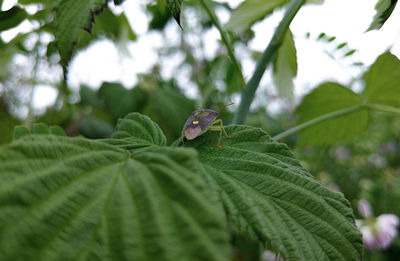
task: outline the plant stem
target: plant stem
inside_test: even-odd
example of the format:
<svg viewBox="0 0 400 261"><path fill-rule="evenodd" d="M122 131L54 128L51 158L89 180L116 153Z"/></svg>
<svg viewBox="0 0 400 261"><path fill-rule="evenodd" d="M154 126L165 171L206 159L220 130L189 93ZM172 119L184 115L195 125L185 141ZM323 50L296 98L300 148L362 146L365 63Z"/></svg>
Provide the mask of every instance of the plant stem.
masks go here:
<svg viewBox="0 0 400 261"><path fill-rule="evenodd" d="M329 119L348 114L362 109L368 107L368 105L360 104L362 105L357 105L344 109L332 112L318 117L289 129L273 137L274 140L279 140L291 135L302 130L321 122Z"/></svg>
<svg viewBox="0 0 400 261"><path fill-rule="evenodd" d="M205 0L200 0L200 2L210 17L211 20L218 30L220 32L221 38L227 49L228 53L229 56L239 76L242 89L245 85L245 82L244 77L242 73L240 65L234 54L234 51L232 46L228 38L226 33L223 29L216 16L207 4Z"/></svg>
<svg viewBox="0 0 400 261"><path fill-rule="evenodd" d="M284 38L286 32L291 22L301 7L305 2L305 0L292 0L288 6L285 14L283 18L275 32L271 40L258 62L255 70L252 77L247 84L241 95L241 101L238 109L235 115L233 122L236 124L241 124L245 123L250 106L254 98L255 94L260 82L263 75L267 67L271 61L274 55L279 48Z"/></svg>
<svg viewBox="0 0 400 261"><path fill-rule="evenodd" d="M367 107L371 109L373 109L377 111L385 112L390 113L400 114L400 108L387 105L379 104L366 104Z"/></svg>

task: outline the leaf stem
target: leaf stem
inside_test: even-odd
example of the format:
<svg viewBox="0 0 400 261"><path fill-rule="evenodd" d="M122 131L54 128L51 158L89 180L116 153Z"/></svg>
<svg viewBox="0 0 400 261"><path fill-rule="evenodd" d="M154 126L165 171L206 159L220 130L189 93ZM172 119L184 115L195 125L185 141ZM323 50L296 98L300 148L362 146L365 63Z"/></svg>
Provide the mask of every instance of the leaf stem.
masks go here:
<svg viewBox="0 0 400 261"><path fill-rule="evenodd" d="M240 79L242 90L245 85L245 80L243 75L241 69L240 65L234 54L234 51L232 46L228 38L226 33L223 29L216 16L210 8L206 2L206 0L200 0L200 2L210 17L211 20L218 30L220 32L221 38L227 49L228 53L229 56L239 76Z"/></svg>
<svg viewBox="0 0 400 261"><path fill-rule="evenodd" d="M351 113L362 109L368 107L368 106L364 104L359 104L361 105L356 105L348 108L332 112L318 117L289 129L273 137L274 140L280 140L295 133L314 125L323 121L333 118Z"/></svg>
<svg viewBox="0 0 400 261"><path fill-rule="evenodd" d="M390 113L400 114L400 108L387 105L379 104L366 104L366 107L373 109L377 111L385 112Z"/></svg>
<svg viewBox="0 0 400 261"><path fill-rule="evenodd" d="M250 106L254 98L257 89L264 73L267 67L271 61L274 55L279 48L284 38L286 32L291 22L301 7L305 2L305 0L292 0L288 6L285 14L283 18L277 28L271 40L258 62L255 70L252 77L247 84L241 95L241 101L238 109L236 112L233 122L236 124L241 124L245 123Z"/></svg>

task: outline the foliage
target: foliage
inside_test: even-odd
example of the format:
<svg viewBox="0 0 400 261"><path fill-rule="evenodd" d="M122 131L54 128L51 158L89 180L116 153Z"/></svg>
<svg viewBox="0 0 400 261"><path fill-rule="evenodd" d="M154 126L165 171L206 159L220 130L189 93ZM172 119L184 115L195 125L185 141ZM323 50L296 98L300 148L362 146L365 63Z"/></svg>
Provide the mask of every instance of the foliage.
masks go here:
<svg viewBox="0 0 400 261"><path fill-rule="evenodd" d="M301 130L299 134L299 145L314 144L331 144L341 141L348 141L357 136L367 128L368 118L368 108L381 110L390 109L396 110L396 107L387 107L384 105L396 106L400 105L399 95L394 95L398 92L400 79L400 60L395 56L389 53L383 53L364 75L365 85L362 95L358 95L346 87L333 83L325 83L316 88L309 94L305 96L300 106L296 109L296 113L300 115L299 119L299 123L303 123L320 117L318 122L309 128ZM336 117L327 117L329 114ZM386 75L383 80L382 75Z"/></svg>
<svg viewBox="0 0 400 261"><path fill-rule="evenodd" d="M278 90L280 96L288 99L292 104L294 101L294 96L293 92L294 86L293 79L297 74L297 62L296 49L294 43L293 36L290 30L288 30L285 35L282 45L279 49L276 55L273 65L274 78L274 82Z"/></svg>
<svg viewBox="0 0 400 261"><path fill-rule="evenodd" d="M375 8L377 12L373 18L373 20L368 30L380 29L381 28L392 13L397 3L397 0L379 0L376 5Z"/></svg>
<svg viewBox="0 0 400 261"><path fill-rule="evenodd" d="M16 6L15 6L10 9L6 11L0 11L0 31L8 30L9 29L15 27L21 23L21 22L27 18L27 14L25 10Z"/></svg>
<svg viewBox="0 0 400 261"><path fill-rule="evenodd" d="M268 1L245 0L234 10L226 3L209 1L156 0L142 5L149 18L148 33L161 32L163 44L158 53L160 60L181 56L177 72L169 79L162 74L163 61L159 61L149 71L138 76L138 83L128 89L118 82L103 82L98 90L82 85L78 91L69 86L68 67L76 53L91 46L94 42L106 38L123 48L140 37L133 31L125 14L110 8L124 1L92 0L21 0L9 10L0 10L0 31L17 27L22 21L29 21L33 26L30 32L21 33L8 42L0 41L0 203L0 260L51 260L103 259L120 260L256 260L266 250L274 251L275 259L304 260L360 260L363 256L362 236L355 224L357 201L362 198L372 203L375 216L385 213L400 215L398 207L400 180L398 157L400 100L399 96L400 60L389 52L382 54L357 82L363 85L362 91L355 91L353 84L322 83L305 96L293 115L290 111L274 115L252 100L270 63L280 98L293 101L293 79L297 73L297 49L289 25L303 4L324 2L319 0ZM180 147L183 124L197 104L204 108L216 109L240 97L240 106L233 112L226 110L218 114L226 125L231 121L250 124L224 126L233 139L224 139L217 148L219 133L209 131ZM254 35L252 25L284 7L285 13L264 53L252 57L257 64L254 72L247 80L242 76L242 59L235 50L249 50L248 42ZM32 99L35 88L41 85L51 86L58 94L55 104L44 111L36 111ZM334 37L322 33L315 39L335 45L330 57L350 59L356 51ZM378 1L376 15L370 29L379 29L391 14L397 1ZM206 56L203 37L215 26L221 36L221 46L212 57ZM394 260L400 251L400 241L397 237L389 250L378 253L366 251L366 260ZM230 14L229 23L222 25L217 14L222 9ZM178 41L169 41L171 24L181 33ZM190 87L182 86L177 75L184 71ZM187 97L189 87L196 91L196 99ZM15 64L15 57L25 57L23 66ZM180 31L172 17L186 30ZM293 149L277 142L282 139ZM273 99L265 96L266 104Z"/></svg>
<svg viewBox="0 0 400 261"><path fill-rule="evenodd" d="M221 213L224 209L229 228L271 245L272 249L291 259L335 259L338 255L348 260L355 260L359 257L362 246L348 203L340 194L330 191L306 172L293 157L285 145L276 143L262 130L244 126L229 126L226 131L236 138L223 141L223 149L215 147L216 133L205 135L187 145L196 149L165 147L166 139L159 127L147 117L134 113L119 121L117 131L108 139L93 141L81 138L71 138L59 136L59 132L41 125L34 125L32 136L17 127L16 140L1 150L1 193L6 196L1 201L5 208L0 212L1 230L0 246L3 260L11 260L17 256L44 260L64 258L69 259L87 259L93 256L104 258L109 255L112 259L131 258L138 260L161 259L226 260L228 256L227 235ZM330 238L336 239L328 244Z"/></svg>

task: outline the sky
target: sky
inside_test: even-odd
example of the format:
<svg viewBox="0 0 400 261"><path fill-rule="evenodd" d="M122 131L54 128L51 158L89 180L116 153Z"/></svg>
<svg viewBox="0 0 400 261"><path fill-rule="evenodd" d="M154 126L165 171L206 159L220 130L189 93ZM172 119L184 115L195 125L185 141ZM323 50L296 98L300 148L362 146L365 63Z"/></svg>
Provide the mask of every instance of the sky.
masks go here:
<svg viewBox="0 0 400 261"><path fill-rule="evenodd" d="M367 32L366 31L375 13L374 6L378 0L326 0L323 5L307 5L302 8L294 19L290 27L294 36L298 59L298 72L295 82L295 97L300 97L322 82L327 80L339 82L346 85L353 79L358 77L369 65L373 63L377 56L390 48L392 53L400 57L400 5L397 5L390 18L380 30ZM137 41L128 44L127 48L129 55L109 40L103 40L96 43L89 48L77 54L71 62L69 73L69 85L74 89L78 89L81 84L85 84L97 88L105 81L115 81L123 83L127 88L131 88L137 81L137 74L147 72L160 57L156 50L165 43L161 35L157 33L147 33L147 23L150 18L141 8L150 0L127 0L119 7L112 7L114 12L125 12L133 29L139 36ZM278 10L266 19L253 26L256 37L248 44L251 50L263 51L270 39L283 14L283 10ZM191 84L188 79L188 71L182 70L177 72L176 68L183 57L177 56L161 59L162 64L166 65L162 71L163 76L169 78L176 77L180 86L189 86L184 90L189 97L196 97L195 88L190 88ZM43 86L35 89L34 99L37 107L44 107L54 102L55 94L51 87ZM219 35L218 30L214 28L201 37L207 38L206 55L212 57L217 50ZM242 58L244 75L248 80L254 69L254 63L243 49L237 48L234 52ZM178 43L180 34L183 33L174 22L170 22L166 28L169 44ZM16 29L1 33L2 39L7 41L16 35L20 31L29 30L29 22L25 22ZM357 50L354 55L344 58L344 52L336 51L336 45L347 41L349 48ZM196 26L196 19L189 13L185 13L182 19L183 28ZM335 36L336 40L331 44L315 40L322 31L329 36ZM217 14L222 24L226 23L229 19L229 13L223 10L218 10ZM271 86L271 73L266 73L261 84L265 86ZM15 4L16 0L5 0L2 9L6 10ZM236 6L242 1L238 0L227 0L232 7ZM351 65L355 62L362 62L364 66L358 67ZM188 35L187 39L196 41L196 37Z"/></svg>

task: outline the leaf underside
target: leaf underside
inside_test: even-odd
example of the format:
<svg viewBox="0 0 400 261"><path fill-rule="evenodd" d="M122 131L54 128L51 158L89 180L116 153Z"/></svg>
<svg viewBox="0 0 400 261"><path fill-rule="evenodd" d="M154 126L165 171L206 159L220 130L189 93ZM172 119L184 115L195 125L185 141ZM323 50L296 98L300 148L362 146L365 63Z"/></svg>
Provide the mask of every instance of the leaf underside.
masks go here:
<svg viewBox="0 0 400 261"><path fill-rule="evenodd" d="M111 139L91 140L54 135L42 125L37 127L33 135L19 129L18 139L9 145L0 149L0 251L0 260L78 260L99 259L122 260L229 260L228 239L226 225L235 233L245 234L265 244L274 251L291 260L357 260L362 252L361 236L354 224L354 218L349 204L340 193L333 192L317 181L302 167L285 145L276 142L260 129L244 126L228 126L225 131L235 138L222 140L222 148L216 147L219 133L210 131L187 143L191 148L167 147L165 137L158 126L147 117L133 112L119 121L117 130Z"/></svg>
<svg viewBox="0 0 400 261"><path fill-rule="evenodd" d="M367 128L368 120L368 110L364 108L334 118L322 121L307 128L300 131L298 146L311 145L319 145L334 144L341 141L348 141L361 133ZM363 104L363 100L360 96L349 89L336 83L328 82L322 84L316 88L309 94L304 97L302 102L296 110L296 114L299 115L299 124L306 122L327 114L346 109Z"/></svg>
<svg viewBox="0 0 400 261"><path fill-rule="evenodd" d="M377 103L384 104L392 106L400 106L400 60L394 55L388 52L386 52L378 57L377 59L367 72L364 75L365 84L365 88L363 93L368 102L373 103Z"/></svg>

